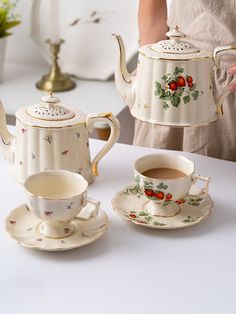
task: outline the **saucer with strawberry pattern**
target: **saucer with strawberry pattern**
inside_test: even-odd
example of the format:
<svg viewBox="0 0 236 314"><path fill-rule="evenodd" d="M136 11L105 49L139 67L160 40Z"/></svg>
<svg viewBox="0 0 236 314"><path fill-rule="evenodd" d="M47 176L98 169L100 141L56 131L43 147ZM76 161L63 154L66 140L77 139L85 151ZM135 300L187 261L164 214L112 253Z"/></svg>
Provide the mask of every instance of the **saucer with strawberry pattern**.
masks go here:
<svg viewBox="0 0 236 314"><path fill-rule="evenodd" d="M134 184L128 186L124 188L115 195L112 200L113 209L120 217L133 223L139 225L151 228L162 229L175 229L187 227L197 224L207 217L210 214L213 207L213 203L208 193L204 193L199 196L200 188L194 185L191 188L190 192L191 196L185 198L181 204L174 204L174 206L179 206L179 211L175 216L169 217L157 217L151 214L144 209L144 205L147 201L147 198L141 194Z"/></svg>
<svg viewBox="0 0 236 314"><path fill-rule="evenodd" d="M75 231L69 236L65 238L55 239L46 237L38 231L38 227L41 222L40 219L31 212L26 204L24 204L11 211L5 222L5 227L10 236L20 244L26 247L38 250L49 251L61 251L68 250L84 246L100 238L106 231L109 223L107 215L104 211L100 210L98 216L93 220L89 222L74 221L75 227ZM86 209L91 204L87 204L83 211L86 218Z"/></svg>

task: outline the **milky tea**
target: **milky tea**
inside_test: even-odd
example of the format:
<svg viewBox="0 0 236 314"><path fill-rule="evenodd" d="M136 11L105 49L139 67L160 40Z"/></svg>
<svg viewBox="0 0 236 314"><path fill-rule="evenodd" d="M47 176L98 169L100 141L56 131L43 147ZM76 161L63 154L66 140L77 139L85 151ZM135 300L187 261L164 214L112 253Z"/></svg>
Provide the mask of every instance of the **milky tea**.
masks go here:
<svg viewBox="0 0 236 314"><path fill-rule="evenodd" d="M162 168L154 168L146 170L142 172L142 175L150 178L161 179L176 179L181 178L186 176L186 174L178 169L161 167Z"/></svg>

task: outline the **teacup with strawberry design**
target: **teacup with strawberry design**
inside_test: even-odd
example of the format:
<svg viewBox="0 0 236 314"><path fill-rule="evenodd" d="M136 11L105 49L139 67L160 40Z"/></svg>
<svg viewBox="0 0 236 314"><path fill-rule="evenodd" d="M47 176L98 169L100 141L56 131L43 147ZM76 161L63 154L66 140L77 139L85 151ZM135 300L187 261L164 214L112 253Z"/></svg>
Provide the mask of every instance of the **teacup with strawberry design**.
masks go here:
<svg viewBox="0 0 236 314"><path fill-rule="evenodd" d="M195 166L192 161L183 156L169 153L167 154L161 153L163 154L158 154L146 155L138 159L135 163L135 168L134 172L137 189L147 198L147 202L144 205L144 209L153 215L164 217L170 217L179 213L181 209L181 205L185 203L185 199L190 196L189 193L191 186L196 183L197 180L201 180L205 182L205 184L198 195L190 195L194 198L204 193L207 193L210 179L209 177L202 176L195 174Z"/></svg>

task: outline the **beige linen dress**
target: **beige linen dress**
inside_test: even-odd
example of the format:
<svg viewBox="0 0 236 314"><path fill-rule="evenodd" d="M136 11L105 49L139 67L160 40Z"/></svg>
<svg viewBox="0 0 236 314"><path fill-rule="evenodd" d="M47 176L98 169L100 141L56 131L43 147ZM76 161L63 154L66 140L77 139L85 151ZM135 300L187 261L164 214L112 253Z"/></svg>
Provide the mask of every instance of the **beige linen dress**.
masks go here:
<svg viewBox="0 0 236 314"><path fill-rule="evenodd" d="M207 126L180 128L171 128L164 126L160 126L136 120L135 123L134 145L144 146L167 149L180 150L197 153L223 159L236 161L236 93L231 93L224 103L224 117L219 117L216 122ZM236 45L236 0L200 0L196 1L188 0L173 0L169 16L168 23L169 27L172 28L178 25L181 31L185 32L189 41L202 50L213 50L216 46L231 45ZM220 69L215 72L216 85L217 89L216 94L220 93L223 87L231 81L233 77L227 73L228 68L232 65L232 62L236 62L236 58L228 57L230 58L222 60Z"/></svg>

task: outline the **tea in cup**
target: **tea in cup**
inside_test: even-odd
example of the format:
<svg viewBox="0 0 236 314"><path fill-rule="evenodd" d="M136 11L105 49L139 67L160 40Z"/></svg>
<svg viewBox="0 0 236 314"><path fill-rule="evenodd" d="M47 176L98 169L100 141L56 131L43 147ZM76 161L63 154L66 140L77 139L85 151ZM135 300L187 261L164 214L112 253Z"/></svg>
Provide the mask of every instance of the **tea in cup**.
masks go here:
<svg viewBox="0 0 236 314"><path fill-rule="evenodd" d="M201 180L205 182L205 186L200 191L198 195L191 195L191 197L195 198L208 191L208 186L210 178L195 174L195 166L192 161L180 155L172 154L155 154L151 155L147 155L142 157L135 162L135 169L134 171L136 186L147 199L143 209L156 216L167 217L175 216L181 209L180 205L185 203L185 198L190 196L189 192L192 185L196 183L197 180Z"/></svg>
<svg viewBox="0 0 236 314"><path fill-rule="evenodd" d="M64 170L55 170L51 171L49 170L31 176L25 181L24 186L27 197L27 204L30 210L42 221L38 226L39 232L48 237L55 238L63 238L69 236L75 229L73 221L78 220L86 222L93 220L97 217L100 204L100 202L87 197L87 192L88 182L79 174ZM92 204L93 208L88 218L83 218L77 216L86 205L87 202Z"/></svg>

